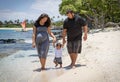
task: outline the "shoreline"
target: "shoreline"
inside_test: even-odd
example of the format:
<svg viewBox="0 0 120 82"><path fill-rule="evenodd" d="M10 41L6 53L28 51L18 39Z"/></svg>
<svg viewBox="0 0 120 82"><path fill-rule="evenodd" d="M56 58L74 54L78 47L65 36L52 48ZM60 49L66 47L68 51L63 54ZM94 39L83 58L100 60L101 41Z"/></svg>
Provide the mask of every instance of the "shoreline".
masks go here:
<svg viewBox="0 0 120 82"><path fill-rule="evenodd" d="M21 27L22 28L18 27L20 28L15 27L15 28L4 27L0 27L0 30L21 30L23 28ZM103 31L106 31L106 30L109 31L113 30L114 31L120 30L120 27L107 27L106 29L105 27ZM90 29L90 31L95 30L98 32L98 31L102 31L99 27L98 29ZM31 27L26 27L27 30L33 30L33 28ZM57 29L57 28L50 28L53 29ZM61 30L61 28L58 28L59 29L57 30Z"/></svg>
<svg viewBox="0 0 120 82"><path fill-rule="evenodd" d="M4 28L0 28L0 30L15 30L19 31L23 28L22 27L20 28L8 28L2 27ZM26 28L27 31L32 30L33 30L32 26L31 28Z"/></svg>

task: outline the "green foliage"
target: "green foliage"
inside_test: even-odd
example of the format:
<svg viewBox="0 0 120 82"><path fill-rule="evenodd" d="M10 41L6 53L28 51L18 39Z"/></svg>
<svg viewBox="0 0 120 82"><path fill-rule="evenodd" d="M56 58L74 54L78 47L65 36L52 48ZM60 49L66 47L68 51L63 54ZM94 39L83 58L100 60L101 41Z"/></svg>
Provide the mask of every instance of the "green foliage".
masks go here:
<svg viewBox="0 0 120 82"><path fill-rule="evenodd" d="M66 11L66 10L70 9L76 12L78 12L77 9L79 9L79 6L77 6L81 4L81 0L62 0L62 3L61 3L59 8L60 14L65 15Z"/></svg>
<svg viewBox="0 0 120 82"><path fill-rule="evenodd" d="M69 5L64 6L60 12L62 14L65 14L66 12L66 10L71 9L74 11L76 11L76 10L73 5L69 4ZM62 13L62 12L63 12L64 13Z"/></svg>
<svg viewBox="0 0 120 82"><path fill-rule="evenodd" d="M59 7L60 14L65 15L66 10L71 9L77 13L81 14L80 15L85 17L88 22L89 20L89 24L91 22L95 29L96 28L102 28L102 30L104 29L105 25L105 23L110 22L120 22L120 1L118 0L62 0L62 2Z"/></svg>
<svg viewBox="0 0 120 82"><path fill-rule="evenodd" d="M63 21L55 21L57 22L53 22L52 25L55 26L62 26L63 25Z"/></svg>
<svg viewBox="0 0 120 82"><path fill-rule="evenodd" d="M102 16L106 17L105 18L105 22L111 21L116 22L120 22L120 1L118 0L62 0L62 3L61 3L59 8L60 14L65 15L65 13L67 9L71 9L76 12L82 14L90 15L93 16L97 16L98 18Z"/></svg>
<svg viewBox="0 0 120 82"><path fill-rule="evenodd" d="M20 22L18 18L17 20L14 21L10 20L9 21L5 20L4 22L0 21L0 27L7 27L10 28L8 27L13 28L17 28L15 27L21 28ZM33 25L34 21L32 20L29 21L29 23L27 19L26 24L27 22L26 27L28 28L29 27L33 27Z"/></svg>

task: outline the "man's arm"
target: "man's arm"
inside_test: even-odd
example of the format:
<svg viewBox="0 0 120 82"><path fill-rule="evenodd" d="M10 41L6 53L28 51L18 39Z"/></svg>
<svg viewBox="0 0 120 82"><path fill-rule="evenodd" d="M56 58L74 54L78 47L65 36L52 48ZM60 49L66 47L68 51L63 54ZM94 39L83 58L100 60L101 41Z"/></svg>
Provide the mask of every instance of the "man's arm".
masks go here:
<svg viewBox="0 0 120 82"><path fill-rule="evenodd" d="M63 41L63 46L66 42L65 38L67 31L67 29L63 29L62 35Z"/></svg>
<svg viewBox="0 0 120 82"><path fill-rule="evenodd" d="M83 28L84 32L84 35L83 38L85 42L87 40L87 36L88 28L86 24Z"/></svg>

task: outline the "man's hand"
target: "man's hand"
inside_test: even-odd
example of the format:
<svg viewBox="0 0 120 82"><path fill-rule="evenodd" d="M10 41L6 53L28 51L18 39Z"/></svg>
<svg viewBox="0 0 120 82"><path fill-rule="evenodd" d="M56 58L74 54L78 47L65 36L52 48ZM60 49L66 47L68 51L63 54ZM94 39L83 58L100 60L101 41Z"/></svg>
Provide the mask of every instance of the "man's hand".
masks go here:
<svg viewBox="0 0 120 82"><path fill-rule="evenodd" d="M65 38L67 31L67 29L63 29L62 35L63 41L62 46L63 44L63 47L66 42Z"/></svg>
<svg viewBox="0 0 120 82"><path fill-rule="evenodd" d="M87 34L84 34L83 38L85 42L87 39Z"/></svg>
<svg viewBox="0 0 120 82"><path fill-rule="evenodd" d="M87 40L87 36L88 28L86 24L84 27L84 35L83 38L85 42Z"/></svg>
<svg viewBox="0 0 120 82"><path fill-rule="evenodd" d="M62 43L63 47L66 42L65 38L64 40L63 38L63 45Z"/></svg>

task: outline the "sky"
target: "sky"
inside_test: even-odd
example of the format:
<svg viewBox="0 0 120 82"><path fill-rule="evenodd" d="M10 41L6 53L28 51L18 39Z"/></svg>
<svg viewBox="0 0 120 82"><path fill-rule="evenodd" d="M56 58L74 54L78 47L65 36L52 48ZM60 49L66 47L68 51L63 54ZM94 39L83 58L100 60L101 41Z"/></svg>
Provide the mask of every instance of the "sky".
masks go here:
<svg viewBox="0 0 120 82"><path fill-rule="evenodd" d="M21 21L25 19L31 20L35 20L41 15L39 14L46 13L50 16L51 19L54 15L55 17L54 21L61 20L63 18L65 18L65 16L61 16L59 13L59 4L63 1L59 0L0 0L0 21L11 20L21 19L19 20ZM57 16L60 16L60 18L57 18Z"/></svg>

